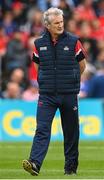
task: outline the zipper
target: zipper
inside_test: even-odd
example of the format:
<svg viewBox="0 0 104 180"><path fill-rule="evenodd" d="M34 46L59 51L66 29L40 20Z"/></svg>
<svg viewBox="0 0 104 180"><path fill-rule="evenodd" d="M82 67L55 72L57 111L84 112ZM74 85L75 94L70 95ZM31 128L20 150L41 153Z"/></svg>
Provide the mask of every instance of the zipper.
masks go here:
<svg viewBox="0 0 104 180"><path fill-rule="evenodd" d="M54 75L55 85L54 83L55 94L57 94L57 81L56 83L57 76L56 72L57 68L57 63L56 59L57 59L56 46L58 44L54 45Z"/></svg>

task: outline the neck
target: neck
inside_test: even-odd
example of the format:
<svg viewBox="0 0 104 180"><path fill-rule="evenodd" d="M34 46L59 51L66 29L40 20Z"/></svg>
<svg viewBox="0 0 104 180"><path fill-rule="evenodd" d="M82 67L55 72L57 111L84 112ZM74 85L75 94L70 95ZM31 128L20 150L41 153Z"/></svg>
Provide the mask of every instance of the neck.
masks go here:
<svg viewBox="0 0 104 180"><path fill-rule="evenodd" d="M53 41L57 40L58 39L58 35L56 34L54 34L48 30L50 34Z"/></svg>
<svg viewBox="0 0 104 180"><path fill-rule="evenodd" d="M52 34L51 35L53 41L54 41L58 39L58 35Z"/></svg>

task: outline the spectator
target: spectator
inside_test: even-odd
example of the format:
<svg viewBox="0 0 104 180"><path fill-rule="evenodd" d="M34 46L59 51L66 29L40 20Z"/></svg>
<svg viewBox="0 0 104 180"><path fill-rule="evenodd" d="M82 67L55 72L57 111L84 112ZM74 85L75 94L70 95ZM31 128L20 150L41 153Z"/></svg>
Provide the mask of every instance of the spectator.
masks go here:
<svg viewBox="0 0 104 180"><path fill-rule="evenodd" d="M91 38L95 39L99 41L100 40L104 40L104 28L101 27L101 24L99 20L97 19L93 21L92 24L92 29Z"/></svg>
<svg viewBox="0 0 104 180"><path fill-rule="evenodd" d="M21 97L21 90L19 84L15 82L8 82L7 84L7 88L6 89L3 93L3 98L10 99L20 99Z"/></svg>
<svg viewBox="0 0 104 180"><path fill-rule="evenodd" d="M87 21L81 21L79 25L80 30L79 35L81 38L90 38L92 30L90 23Z"/></svg>
<svg viewBox="0 0 104 180"><path fill-rule="evenodd" d="M51 3L53 7L58 7L60 3L60 0L51 0ZM67 4L69 4L71 7L75 5L74 4L73 0L66 0Z"/></svg>
<svg viewBox="0 0 104 180"><path fill-rule="evenodd" d="M38 8L34 8L34 7L30 9L28 13L28 21L29 25L27 26L30 26L30 30L28 28L28 31L30 31L29 33L33 32L32 33L36 32L34 33L36 33L40 36L43 32L44 30L42 22L42 10L41 12Z"/></svg>
<svg viewBox="0 0 104 180"><path fill-rule="evenodd" d="M25 75L23 70L19 68L17 68L13 70L10 76L10 80L13 82L15 82L19 84L20 86L23 81Z"/></svg>
<svg viewBox="0 0 104 180"><path fill-rule="evenodd" d="M28 40L28 47L31 58L31 60L33 55L34 49L34 42L39 36L36 34L38 33L31 35ZM34 65L33 61L31 61L31 65L30 65L28 73L29 73L29 80L36 81L37 79L37 74L36 69Z"/></svg>
<svg viewBox="0 0 104 180"><path fill-rule="evenodd" d="M33 101L38 100L39 95L38 86L37 82L33 81L33 83L31 80L29 87L24 91L22 95L22 99L28 101Z"/></svg>
<svg viewBox="0 0 104 180"><path fill-rule="evenodd" d="M76 21L72 18L68 20L66 26L66 30L71 33L74 34L78 34L78 30L76 29L78 29Z"/></svg>
<svg viewBox="0 0 104 180"><path fill-rule="evenodd" d="M95 61L97 53L97 46L96 48L97 41L91 37L91 34L92 30L89 22L87 21L82 21L79 26L80 31L79 34L81 40L86 51L88 56L87 60L92 63Z"/></svg>
<svg viewBox="0 0 104 180"><path fill-rule="evenodd" d="M52 6L52 0L38 0L37 2L37 6L38 6L40 10L44 12L44 11Z"/></svg>
<svg viewBox="0 0 104 180"><path fill-rule="evenodd" d="M98 51L103 50L104 52L104 40L98 40L97 43L97 47Z"/></svg>
<svg viewBox="0 0 104 180"><path fill-rule="evenodd" d="M103 17L104 19L104 0L98 0L97 2L97 6L95 10L97 16L99 17Z"/></svg>
<svg viewBox="0 0 104 180"><path fill-rule="evenodd" d="M5 30L3 27L0 27L0 57L4 56L6 52L7 44L9 40L8 36L6 35Z"/></svg>
<svg viewBox="0 0 104 180"><path fill-rule="evenodd" d="M97 53L96 41L90 38L81 38L81 40L83 44L83 46L86 52L87 56L87 62L92 63L90 64L94 64L94 63L96 59Z"/></svg>
<svg viewBox="0 0 104 180"><path fill-rule="evenodd" d="M17 24L13 22L13 15L11 11L7 11L4 16L2 23L1 22L2 27L4 27L6 34L6 35L11 36L17 27Z"/></svg>
<svg viewBox="0 0 104 180"><path fill-rule="evenodd" d="M3 12L1 4L0 6L0 22L2 22L3 16Z"/></svg>
<svg viewBox="0 0 104 180"><path fill-rule="evenodd" d="M73 0L75 6L78 6L80 2L78 1L80 0ZM70 1L71 0L69 0L69 1Z"/></svg>
<svg viewBox="0 0 104 180"><path fill-rule="evenodd" d="M96 63L99 61L103 61L104 57L103 58L104 46L104 40L98 40L96 44L97 49L95 51L96 54L94 64L96 68Z"/></svg>
<svg viewBox="0 0 104 180"><path fill-rule="evenodd" d="M72 18L73 13L72 9L69 4L68 4L66 0L60 0L59 3L59 4L58 8L62 10L63 10L64 15L65 19L65 20L69 20L67 19Z"/></svg>
<svg viewBox="0 0 104 180"><path fill-rule="evenodd" d="M104 63L101 63L101 62L97 64L97 74L95 75L94 76L91 80L89 86L88 92L88 96L86 97L95 98L104 98Z"/></svg>
<svg viewBox="0 0 104 180"><path fill-rule="evenodd" d="M99 65L97 64L100 63L104 64L104 50L100 50L97 56L96 62L95 63L95 67Z"/></svg>
<svg viewBox="0 0 104 180"><path fill-rule="evenodd" d="M93 5L93 0L82 0L82 3L81 4L76 7L78 8L75 8L75 13L77 13L79 19L77 20L81 21L83 21L81 20L92 22L95 18L96 20L96 15L92 5Z"/></svg>
<svg viewBox="0 0 104 180"><path fill-rule="evenodd" d="M23 3L19 1L15 2L13 2L11 6L14 19L14 22L17 23L18 27L19 27L24 23L25 23L26 20L25 7Z"/></svg>
<svg viewBox="0 0 104 180"><path fill-rule="evenodd" d="M29 82L28 81L28 77L26 77L25 72L24 73L23 69L19 68L17 68L13 70L10 76L10 81L18 83L22 90L25 90L27 87Z"/></svg>
<svg viewBox="0 0 104 180"><path fill-rule="evenodd" d="M11 2L12 4L13 0L0 0L0 5L2 8L3 14L6 10L7 11L11 9Z"/></svg>
<svg viewBox="0 0 104 180"><path fill-rule="evenodd" d="M6 54L4 58L5 67L5 71L10 71L16 68L22 68L26 73L28 69L29 65L30 67L30 63L31 63L29 54L27 50L24 46L21 40L21 32L17 30L14 34L12 40L8 43L7 50Z"/></svg>
<svg viewBox="0 0 104 180"><path fill-rule="evenodd" d="M89 86L91 79L94 75L96 72L96 68L92 65L88 63L87 62L86 68L84 72L81 77L81 86L79 96L81 98L86 98L88 96L88 92Z"/></svg>
<svg viewBox="0 0 104 180"><path fill-rule="evenodd" d="M23 70L24 69L18 68L14 69L13 71L9 72L8 77L5 77L4 81L2 78L2 92L4 89L5 91L6 85L9 81L14 82L18 84L19 84L19 85L23 91L24 90L27 88L28 84L28 78L26 78L25 74Z"/></svg>

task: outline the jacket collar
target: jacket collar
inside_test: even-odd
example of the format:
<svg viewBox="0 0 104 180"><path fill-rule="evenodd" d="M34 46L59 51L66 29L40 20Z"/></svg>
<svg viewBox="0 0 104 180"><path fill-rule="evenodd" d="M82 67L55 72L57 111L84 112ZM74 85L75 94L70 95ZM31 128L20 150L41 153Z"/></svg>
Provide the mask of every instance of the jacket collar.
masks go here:
<svg viewBox="0 0 104 180"><path fill-rule="evenodd" d="M46 29L44 35L43 36L50 39L52 41L51 35L49 31ZM67 36L67 32L65 30L60 36L59 34L58 42L59 40L60 39L61 39Z"/></svg>

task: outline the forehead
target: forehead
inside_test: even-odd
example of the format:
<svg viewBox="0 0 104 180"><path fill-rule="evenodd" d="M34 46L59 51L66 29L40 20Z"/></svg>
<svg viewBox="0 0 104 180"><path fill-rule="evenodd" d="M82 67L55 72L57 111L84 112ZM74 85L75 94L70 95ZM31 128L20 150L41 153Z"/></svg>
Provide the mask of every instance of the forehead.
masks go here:
<svg viewBox="0 0 104 180"><path fill-rule="evenodd" d="M63 21L63 16L61 15L51 15L50 17L51 23L59 23L57 22Z"/></svg>

